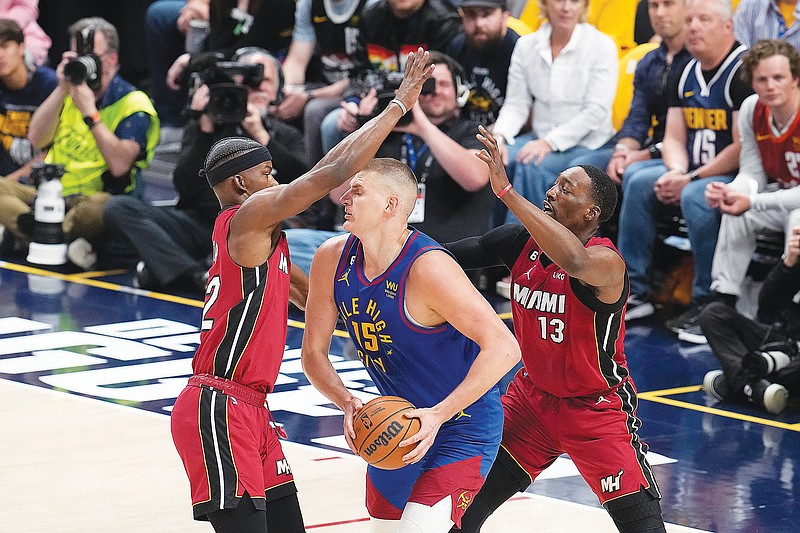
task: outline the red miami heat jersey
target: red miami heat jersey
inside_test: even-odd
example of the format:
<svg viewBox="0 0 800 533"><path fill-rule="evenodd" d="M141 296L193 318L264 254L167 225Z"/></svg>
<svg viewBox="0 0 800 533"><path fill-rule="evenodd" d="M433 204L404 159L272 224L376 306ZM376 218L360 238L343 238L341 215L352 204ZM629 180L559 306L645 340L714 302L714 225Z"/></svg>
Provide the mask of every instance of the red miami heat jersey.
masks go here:
<svg viewBox="0 0 800 533"><path fill-rule="evenodd" d="M535 386L554 396L563 398L593 395L616 388L627 380L629 374L624 353L624 307L628 294L627 274L624 289L619 301L613 304L606 304L597 300L591 290L569 275L546 257L533 239L529 239L512 269L511 301L515 333L521 348L525 370ZM609 239L592 237L586 246L606 246L617 251Z"/></svg>
<svg viewBox="0 0 800 533"><path fill-rule="evenodd" d="M771 180L779 183L782 188L789 188L800 185L800 114L796 115L791 125L783 135L779 137L774 136L771 127L771 113L768 107L762 104L760 100L755 105L752 125L765 173Z"/></svg>
<svg viewBox="0 0 800 533"><path fill-rule="evenodd" d="M212 239L214 261L209 272L201 330L200 344L193 360L194 374L208 373L234 381L263 392L271 392L284 354L287 329L290 261L287 241L283 232L273 253L267 262L255 268L245 268L235 264L228 253L227 244L230 222L240 206L225 209L216 219Z"/></svg>

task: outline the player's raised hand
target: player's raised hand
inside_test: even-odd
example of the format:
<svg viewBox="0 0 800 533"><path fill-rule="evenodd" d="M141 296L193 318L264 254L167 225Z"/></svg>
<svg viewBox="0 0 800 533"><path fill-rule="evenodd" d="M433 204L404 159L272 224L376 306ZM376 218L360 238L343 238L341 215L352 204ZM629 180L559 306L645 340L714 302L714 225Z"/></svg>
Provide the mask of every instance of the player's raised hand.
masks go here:
<svg viewBox="0 0 800 533"><path fill-rule="evenodd" d="M475 155L488 165L491 186L496 196L507 187L510 183L506 173L505 168L499 146L497 140L482 125L478 125L479 133L476 137L486 148Z"/></svg>
<svg viewBox="0 0 800 533"><path fill-rule="evenodd" d="M431 75L435 67L433 64L428 65L430 52L424 50L420 47L417 52L410 53L407 59L402 83L396 92L396 98L403 102L407 111L411 109L417 101L424 83Z"/></svg>

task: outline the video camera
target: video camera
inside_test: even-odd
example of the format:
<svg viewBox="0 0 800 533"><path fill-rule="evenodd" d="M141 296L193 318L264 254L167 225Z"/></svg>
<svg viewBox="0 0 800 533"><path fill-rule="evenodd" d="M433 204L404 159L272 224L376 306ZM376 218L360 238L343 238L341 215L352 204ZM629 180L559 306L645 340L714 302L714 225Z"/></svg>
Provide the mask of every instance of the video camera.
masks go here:
<svg viewBox="0 0 800 533"><path fill-rule="evenodd" d="M76 35L78 57L71 59L64 67L64 75L69 82L76 85L86 82L91 89L96 90L100 88L102 81L102 66L100 58L94 52L94 42L95 30L92 28L86 28Z"/></svg>
<svg viewBox="0 0 800 533"><path fill-rule="evenodd" d="M401 85L403 78L403 73L399 72L389 72L378 70L367 70L360 73L356 80L357 84L361 89L364 94L374 87L377 93L378 102L375 109L372 114L363 118L364 122L378 115L389 103L395 96L395 92ZM433 94L435 91L436 83L434 78L430 78L425 81L421 90L421 94ZM408 113L397 122L398 125L408 125L412 120L412 115Z"/></svg>
<svg viewBox="0 0 800 533"><path fill-rule="evenodd" d="M239 62L222 60L221 54L211 53L193 62L191 68L195 71L192 75L192 94L199 86L204 84L209 87L209 102L205 111L215 125L231 125L241 123L247 115L248 87L257 89L264 77L264 68L262 64L250 64Z"/></svg>

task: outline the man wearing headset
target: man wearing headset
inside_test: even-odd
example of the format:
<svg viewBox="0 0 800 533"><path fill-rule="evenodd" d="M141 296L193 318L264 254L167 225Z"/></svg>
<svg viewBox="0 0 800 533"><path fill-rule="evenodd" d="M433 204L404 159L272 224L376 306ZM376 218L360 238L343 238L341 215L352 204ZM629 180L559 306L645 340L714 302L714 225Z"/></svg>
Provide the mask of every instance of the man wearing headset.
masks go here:
<svg viewBox="0 0 800 533"><path fill-rule="evenodd" d="M154 206L131 197L114 197L106 205L103 214L108 236L126 244L129 252L140 259L136 266L136 281L140 288L158 289L181 284L200 291L204 290L208 265L206 261L211 252L211 238L214 222L220 206L213 192L197 173L213 143L223 136L222 130L205 111L209 101L209 86L202 85L194 92L190 106L192 118L186 128L182 152L173 174L173 181L179 199L175 206ZM263 77L258 87L248 87L247 114L240 124L234 126L235 134L252 138L269 149L275 161L275 177L279 183L289 183L307 171L309 167L304 159L303 136L297 129L268 115L268 110L281 92L282 76L278 61L263 48L250 47L238 50L232 59L242 63L264 65Z"/></svg>
<svg viewBox="0 0 800 533"><path fill-rule="evenodd" d="M398 125L379 149L376 157L390 157L408 164L418 179L418 198L414 211L409 219L410 224L440 242L482 234L488 229L493 205L493 195L488 185L488 172L475 155L482 146L476 138L477 122L460 117L460 111L470 95L462 67L450 57L438 51L430 51L430 61L438 66L432 76L436 84L434 93L421 95L417 104L409 112L412 118L408 124ZM361 103L360 112L368 116L376 100L373 90ZM338 199L347 187L331 193L330 197Z"/></svg>

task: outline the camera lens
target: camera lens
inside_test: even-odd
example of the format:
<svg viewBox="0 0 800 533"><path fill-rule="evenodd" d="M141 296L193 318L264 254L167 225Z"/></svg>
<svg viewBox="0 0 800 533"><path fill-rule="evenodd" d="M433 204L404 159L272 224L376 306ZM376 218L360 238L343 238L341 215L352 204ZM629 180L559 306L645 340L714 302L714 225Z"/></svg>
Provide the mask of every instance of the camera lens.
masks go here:
<svg viewBox="0 0 800 533"><path fill-rule="evenodd" d="M92 58L85 56L79 56L69 61L64 67L64 74L68 81L73 84L79 84L96 77L97 69L96 63Z"/></svg>

